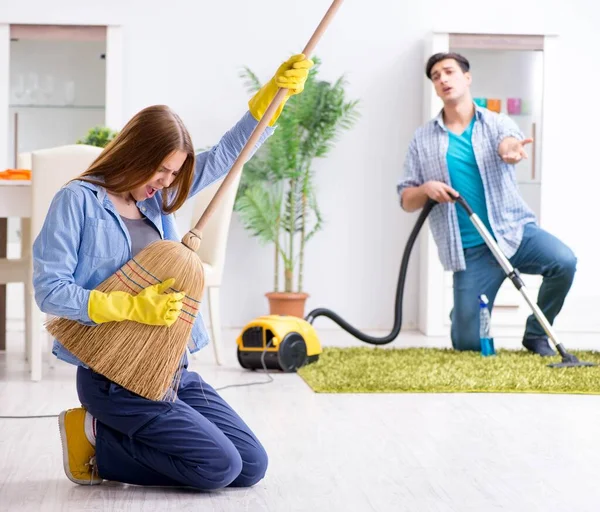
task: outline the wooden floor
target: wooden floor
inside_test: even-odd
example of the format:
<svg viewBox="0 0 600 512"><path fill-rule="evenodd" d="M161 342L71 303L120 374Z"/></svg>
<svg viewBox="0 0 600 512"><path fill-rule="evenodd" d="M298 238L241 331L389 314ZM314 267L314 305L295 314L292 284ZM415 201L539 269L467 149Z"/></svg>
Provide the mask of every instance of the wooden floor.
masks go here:
<svg viewBox="0 0 600 512"><path fill-rule="evenodd" d="M269 454L270 464L266 479L251 489L201 493L173 489L145 488L108 483L93 488L71 484L63 475L57 419L0 419L0 511L186 511L306 511L310 512L425 511L600 511L600 397L555 395L316 395L295 374L277 375L269 385L225 389L221 393L258 434ZM0 415L57 414L60 410L78 405L74 385L74 368L57 362L53 370L45 364L43 383L30 383L22 358L22 335L11 334L7 353L0 353ZM192 364L213 386L264 380L264 375L242 371L235 362L233 338L238 333L228 332L227 366L218 368L213 364L210 346ZM434 345L445 342L404 333L394 345ZM333 332L323 335L323 344L343 345L348 338Z"/></svg>

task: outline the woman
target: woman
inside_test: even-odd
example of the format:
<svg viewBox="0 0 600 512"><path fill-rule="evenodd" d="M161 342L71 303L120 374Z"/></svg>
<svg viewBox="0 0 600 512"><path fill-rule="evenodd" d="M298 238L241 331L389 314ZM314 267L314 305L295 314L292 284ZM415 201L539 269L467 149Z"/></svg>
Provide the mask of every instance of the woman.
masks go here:
<svg viewBox="0 0 600 512"><path fill-rule="evenodd" d="M37 304L43 312L91 325L112 321L130 320L153 325L171 325L180 314L182 293L162 294L172 281L146 288L136 296L121 292L101 293L94 289L148 244L160 238L180 241L172 214L189 198L227 173L280 87L288 89L286 99L301 92L313 62L300 55L294 56L280 66L274 77L250 99L248 112L211 150L195 155L190 136L179 117L163 105L148 107L135 115L86 172L60 190L53 200L43 227L34 244L34 284ZM77 365L77 391L82 407L61 412L59 420L65 473L71 481L81 484L99 484L104 479L140 485L177 485L206 490L232 486L251 486L263 478L268 463L265 450L250 429L221 397L198 374L187 370L187 360L184 356L182 374L175 401L151 401L130 392L85 366L56 340L52 351L58 358ZM200 316L193 326L190 343L194 352L207 344L208 336ZM257 147L272 133L274 124L283 107L282 102L262 136Z"/></svg>

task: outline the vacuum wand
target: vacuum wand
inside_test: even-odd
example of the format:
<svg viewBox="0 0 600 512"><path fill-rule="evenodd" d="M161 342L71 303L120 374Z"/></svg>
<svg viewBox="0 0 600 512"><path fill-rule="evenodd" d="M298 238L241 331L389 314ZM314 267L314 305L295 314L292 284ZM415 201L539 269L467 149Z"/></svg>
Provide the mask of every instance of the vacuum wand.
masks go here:
<svg viewBox="0 0 600 512"><path fill-rule="evenodd" d="M482 237L484 241L508 277L527 302L536 318L561 356L563 362L547 365L551 367L594 366L594 364L585 362L580 362L577 357L567 352L563 345L559 342L555 332L552 326L526 288L523 281L520 276L519 272L514 268L504 254L479 217L468 204L464 198L457 196L454 200L464 208L474 226Z"/></svg>

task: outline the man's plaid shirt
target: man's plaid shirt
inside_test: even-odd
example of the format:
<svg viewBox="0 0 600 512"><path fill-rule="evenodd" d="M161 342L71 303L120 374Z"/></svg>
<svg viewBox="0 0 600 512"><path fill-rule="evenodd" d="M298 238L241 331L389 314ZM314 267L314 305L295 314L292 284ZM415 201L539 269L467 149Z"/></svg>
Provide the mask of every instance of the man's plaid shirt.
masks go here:
<svg viewBox="0 0 600 512"><path fill-rule="evenodd" d="M490 224L493 230L492 234L507 257L512 257L517 250L521 241L525 224L536 221L535 215L521 197L516 180L514 166L505 163L498 154L498 146L505 137L514 137L521 140L525 137L515 123L507 115L494 113L475 104L476 118L472 135L472 145L479 170L482 178ZM434 180L443 182L451 186L447 165L446 155L449 143L449 136L440 111L438 116L417 130L410 144L404 166L404 176L399 182L396 188L401 197L404 188L419 186L428 181ZM460 271L466 268L456 211L460 206L453 203L442 203L433 208L428 218L430 227L437 246L440 259L445 270Z"/></svg>

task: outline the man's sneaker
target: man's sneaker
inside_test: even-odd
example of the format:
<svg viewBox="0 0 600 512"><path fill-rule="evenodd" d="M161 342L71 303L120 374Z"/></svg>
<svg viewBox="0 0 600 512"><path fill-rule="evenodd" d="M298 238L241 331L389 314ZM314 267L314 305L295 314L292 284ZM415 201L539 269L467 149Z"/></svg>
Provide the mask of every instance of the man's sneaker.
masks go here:
<svg viewBox="0 0 600 512"><path fill-rule="evenodd" d="M85 417L86 413L85 408L79 408L71 409L61 412L59 419L59 427L62 445L63 455L63 464L66 475L72 482L84 485L96 485L101 483L102 481L98 474L95 459L95 449L86 436L85 429Z"/></svg>
<svg viewBox="0 0 600 512"><path fill-rule="evenodd" d="M537 354L544 357L551 356L555 356L556 352L552 349L546 337L524 337L522 343L525 348L532 353Z"/></svg>

